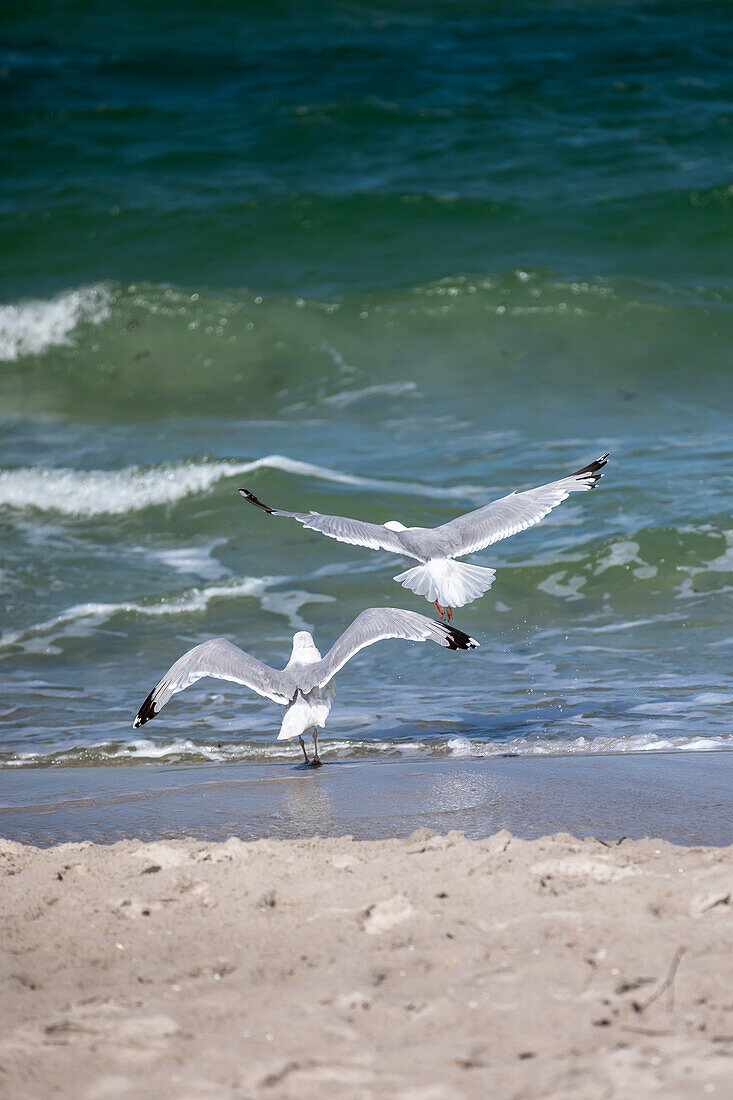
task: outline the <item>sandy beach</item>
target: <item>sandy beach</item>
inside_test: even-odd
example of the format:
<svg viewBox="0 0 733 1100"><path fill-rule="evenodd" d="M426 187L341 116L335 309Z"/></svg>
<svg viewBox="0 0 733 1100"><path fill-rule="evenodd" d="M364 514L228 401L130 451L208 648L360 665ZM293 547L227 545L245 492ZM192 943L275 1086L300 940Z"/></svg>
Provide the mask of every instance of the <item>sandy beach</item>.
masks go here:
<svg viewBox="0 0 733 1100"><path fill-rule="evenodd" d="M523 841L505 831L479 841L420 829L407 838L361 842L350 839L119 842L108 847L81 841L43 849L1 841L3 954L1 1070L3 1095L33 1100L54 1096L101 1100L120 1097L183 1098L325 1097L439 1100L457 1097L690 1097L730 1094L733 1083L733 848L681 848L657 839L606 843L566 835Z"/></svg>

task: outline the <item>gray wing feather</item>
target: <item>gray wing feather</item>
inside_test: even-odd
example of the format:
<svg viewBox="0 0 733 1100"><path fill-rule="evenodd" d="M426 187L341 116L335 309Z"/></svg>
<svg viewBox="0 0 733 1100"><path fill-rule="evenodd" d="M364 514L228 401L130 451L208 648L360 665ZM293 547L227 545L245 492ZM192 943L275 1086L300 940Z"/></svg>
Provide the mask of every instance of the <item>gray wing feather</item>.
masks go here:
<svg viewBox="0 0 733 1100"><path fill-rule="evenodd" d="M171 697L206 676L233 681L239 683L276 702L287 705L295 695L297 685L290 675L272 668L248 654L226 639L216 638L196 646L179 658L159 682L142 705L134 723L135 729L154 717Z"/></svg>
<svg viewBox="0 0 733 1100"><path fill-rule="evenodd" d="M271 508L263 503L246 489L239 489L240 494L251 503L272 515L296 520L305 528L317 531L340 542L363 546L373 549L382 549L399 554L405 553L405 547L400 538L400 533L387 529L380 525L339 516L323 515L316 512L300 513Z"/></svg>
<svg viewBox="0 0 733 1100"><path fill-rule="evenodd" d="M451 649L476 649L480 643L456 628L407 610L386 608L370 608L362 612L342 634L321 661L300 673L300 685L304 693L329 682L344 664L362 649L379 641L391 638L398 638L413 641L432 641Z"/></svg>
<svg viewBox="0 0 733 1100"><path fill-rule="evenodd" d="M604 455L573 475L539 487L521 492L516 492L451 521L435 529L436 542L441 553L448 557L465 555L490 545L538 523L573 492L591 490L602 475L598 472L605 464L608 456Z"/></svg>
<svg viewBox="0 0 733 1100"><path fill-rule="evenodd" d="M404 553L405 548L399 536L400 532L391 531L379 525L343 517L323 515L316 513L299 514L275 512L276 515L289 515L301 523L304 528L318 531L326 536L344 543L364 546L373 549L381 549L400 554Z"/></svg>

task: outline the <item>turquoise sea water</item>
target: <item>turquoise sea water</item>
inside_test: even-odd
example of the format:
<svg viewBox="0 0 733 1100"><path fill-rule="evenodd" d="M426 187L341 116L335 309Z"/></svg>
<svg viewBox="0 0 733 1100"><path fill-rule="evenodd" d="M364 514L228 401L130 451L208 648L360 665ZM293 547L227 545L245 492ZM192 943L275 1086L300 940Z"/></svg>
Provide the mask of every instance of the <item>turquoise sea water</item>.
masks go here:
<svg viewBox="0 0 733 1100"><path fill-rule="evenodd" d="M242 484L279 506L431 526L503 493L563 476L608 449L613 455L599 489L566 502L540 525L474 557L498 570L492 591L456 616L483 646L469 655L391 642L363 651L340 675L328 730L331 755L607 751L733 747L731 674L733 234L733 9L725 3L625 3L159 4L84 2L5 6L0 23L0 760L18 765L297 758L292 746L273 743L281 710L233 685L206 680L175 699L156 721L133 733L131 719L154 682L187 647L222 633L273 664L286 662L292 630L308 627L323 651L365 605L429 606L392 582L400 561L324 539L246 507L235 491Z"/></svg>

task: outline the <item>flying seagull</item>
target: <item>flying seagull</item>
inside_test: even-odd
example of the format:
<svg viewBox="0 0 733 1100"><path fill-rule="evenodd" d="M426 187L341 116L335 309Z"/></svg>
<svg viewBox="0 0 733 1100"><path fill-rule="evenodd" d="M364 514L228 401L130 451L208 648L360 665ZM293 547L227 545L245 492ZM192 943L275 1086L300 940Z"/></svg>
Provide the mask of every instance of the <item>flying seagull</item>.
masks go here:
<svg viewBox="0 0 733 1100"><path fill-rule="evenodd" d="M277 740L299 739L306 764L320 766L317 743L318 728L324 728L334 697L333 677L360 650L383 639L398 638L413 641L433 641L452 650L467 650L477 648L479 643L460 630L411 611L381 607L368 609L360 613L322 659L309 631L299 631L294 634L290 659L282 672L270 667L223 638L213 639L196 646L178 659L150 693L137 714L132 727L138 728L156 716L171 697L205 676L234 681L286 707ZM309 762L302 734L311 727L313 731L314 757Z"/></svg>
<svg viewBox="0 0 733 1100"><path fill-rule="evenodd" d="M392 579L433 603L441 619L452 620L454 607L461 607L483 595L492 585L496 570L453 560L479 550L538 523L572 492L593 489L609 456L605 454L575 473L540 487L510 494L435 528L407 527L395 520L381 525L338 516L322 515L316 512L300 513L271 508L246 489L240 488L239 493L248 501L271 515L292 518L308 528L342 542L388 551L401 555L410 567Z"/></svg>

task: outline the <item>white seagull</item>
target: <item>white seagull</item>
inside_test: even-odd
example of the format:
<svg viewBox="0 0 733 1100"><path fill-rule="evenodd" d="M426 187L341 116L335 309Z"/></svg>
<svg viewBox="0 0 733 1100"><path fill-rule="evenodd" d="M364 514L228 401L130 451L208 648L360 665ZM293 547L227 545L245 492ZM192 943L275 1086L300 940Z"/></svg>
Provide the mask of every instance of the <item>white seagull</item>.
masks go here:
<svg viewBox="0 0 733 1100"><path fill-rule="evenodd" d="M196 646L176 661L142 704L133 724L136 729L155 717L172 696L205 676L234 681L286 707L277 740L289 740L298 737L307 765L320 766L317 743L318 727L323 728L330 711L335 691L332 681L337 672L361 649L384 639L399 638L414 641L433 641L452 650L467 650L477 648L479 643L462 631L411 611L381 607L368 609L360 613L323 658L308 631L294 633L290 659L282 671L270 667L223 638L213 639ZM302 733L313 728L314 757L309 762Z"/></svg>
<svg viewBox="0 0 733 1100"><path fill-rule="evenodd" d="M591 490L600 478L609 455L605 454L575 473L540 487L510 494L435 528L407 527L394 520L381 525L338 516L323 515L316 512L299 513L270 508L245 488L238 491L248 501L272 515L293 518L304 526L342 542L388 551L401 555L410 568L392 578L432 603L442 619L453 620L453 607L461 607L483 595L492 585L496 570L453 560L479 550L538 523L572 492Z"/></svg>

